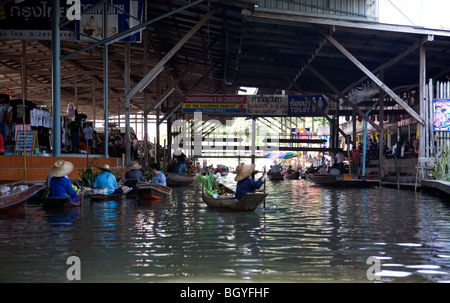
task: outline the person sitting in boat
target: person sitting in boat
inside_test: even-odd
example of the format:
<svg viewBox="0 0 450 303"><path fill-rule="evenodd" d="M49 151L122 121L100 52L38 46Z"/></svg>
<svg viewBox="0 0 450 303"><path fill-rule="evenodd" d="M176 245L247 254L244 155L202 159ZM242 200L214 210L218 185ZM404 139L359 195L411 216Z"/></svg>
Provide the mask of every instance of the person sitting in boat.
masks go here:
<svg viewBox="0 0 450 303"><path fill-rule="evenodd" d="M132 161L129 167L129 169L125 175L126 180L129 181L130 181L136 184L144 183L145 182L145 178L141 170L142 166L136 161Z"/></svg>
<svg viewBox="0 0 450 303"><path fill-rule="evenodd" d="M73 169L74 168L72 163L68 161L62 160L58 160L50 169L51 178L49 182L49 189L48 198L64 198L69 196L70 202L75 202L80 201L82 197L82 193L78 194L74 190L72 186L71 182L68 176Z"/></svg>
<svg viewBox="0 0 450 303"><path fill-rule="evenodd" d="M159 184L165 186L167 186L166 177L160 170L160 166L158 163L154 163L150 166L153 177L152 176L151 183L154 184Z"/></svg>
<svg viewBox="0 0 450 303"><path fill-rule="evenodd" d="M278 164L275 164L270 166L270 171L269 169L268 175L275 174L281 174L282 170L282 166Z"/></svg>
<svg viewBox="0 0 450 303"><path fill-rule="evenodd" d="M326 163L323 163L321 167L318 171L318 174L328 174L328 170L327 165Z"/></svg>
<svg viewBox="0 0 450 303"><path fill-rule="evenodd" d="M187 158L185 154L182 152L181 148L177 148L174 152L174 154L173 154L176 159L177 164L177 174L182 175L184 175L184 170L186 167L186 162Z"/></svg>
<svg viewBox="0 0 450 303"><path fill-rule="evenodd" d="M108 195L113 194L119 194L126 193L130 190L132 190L128 187L123 185L119 187L117 183L116 177L108 164L103 165L105 166L94 166L104 172L97 176L93 184L93 188L108 188Z"/></svg>
<svg viewBox="0 0 450 303"><path fill-rule="evenodd" d="M335 175L333 176L340 175L341 173L341 172L339 168L339 165L336 163L334 163L331 170L330 171L330 175Z"/></svg>
<svg viewBox="0 0 450 303"><path fill-rule="evenodd" d="M266 175L265 171L260 179L256 181L250 177L253 172L255 168L255 164L249 165L242 163L236 168L236 174L237 174L234 180L238 182L236 188L235 199L239 200L244 197L245 193L253 193L263 185Z"/></svg>

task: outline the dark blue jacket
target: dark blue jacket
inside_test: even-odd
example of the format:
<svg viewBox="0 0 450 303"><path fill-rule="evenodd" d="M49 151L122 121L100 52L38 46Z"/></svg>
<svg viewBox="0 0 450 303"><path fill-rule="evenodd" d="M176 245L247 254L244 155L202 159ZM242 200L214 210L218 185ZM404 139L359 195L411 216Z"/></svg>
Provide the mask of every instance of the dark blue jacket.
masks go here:
<svg viewBox="0 0 450 303"><path fill-rule="evenodd" d="M260 188L264 182L260 179L257 181L248 177L237 183L235 198L239 200L247 193L255 193L256 189Z"/></svg>

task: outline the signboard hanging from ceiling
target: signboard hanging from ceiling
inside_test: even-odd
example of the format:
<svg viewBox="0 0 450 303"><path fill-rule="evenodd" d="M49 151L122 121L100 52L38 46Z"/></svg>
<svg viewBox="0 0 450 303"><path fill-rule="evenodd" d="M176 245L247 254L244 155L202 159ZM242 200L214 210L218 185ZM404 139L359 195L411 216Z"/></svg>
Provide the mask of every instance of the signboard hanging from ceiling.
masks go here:
<svg viewBox="0 0 450 303"><path fill-rule="evenodd" d="M322 113L315 108L304 96L298 95L189 95L183 100L182 109L182 113L192 113L196 112L211 113L217 113L238 115L240 114L258 116L300 116L311 117L322 116ZM326 114L328 109L328 97L321 95L311 95L310 97Z"/></svg>
<svg viewBox="0 0 450 303"><path fill-rule="evenodd" d="M184 113L192 113L197 112L208 113L241 114L245 114L247 111L247 95L189 95L183 100L182 111Z"/></svg>
<svg viewBox="0 0 450 303"><path fill-rule="evenodd" d="M249 115L268 116L286 116L288 113L288 95L250 95L247 99L247 112Z"/></svg>
<svg viewBox="0 0 450 303"><path fill-rule="evenodd" d="M312 105L310 101L307 100L304 96L300 95L288 95L289 102L288 113L289 116L300 116L311 117L322 116L321 112L316 109L316 107ZM328 98L322 95L313 95L308 97L319 107L323 112L327 113L328 102L327 100Z"/></svg>
<svg viewBox="0 0 450 303"><path fill-rule="evenodd" d="M142 19L143 15L143 0L108 0L107 37L110 37L138 25ZM103 20L102 13L103 9L102 5L95 5L100 2L97 0L81 0L81 20L77 21L76 20L77 40L88 42L94 42L103 39ZM138 32L122 40L137 42L141 42L141 32Z"/></svg>
<svg viewBox="0 0 450 303"><path fill-rule="evenodd" d="M51 40L51 24L52 0L25 0L20 2L16 1L12 1L4 5L0 5L0 39L11 40ZM61 28L60 33L61 40L76 40L94 42L102 39L102 5L95 6L101 1L97 0L80 0L81 14L81 20L70 21ZM108 0L108 36L125 31L139 24L143 17L143 0ZM66 4L66 1L61 1L61 20L64 20L72 4ZM140 42L141 38L140 31L123 39L134 42Z"/></svg>

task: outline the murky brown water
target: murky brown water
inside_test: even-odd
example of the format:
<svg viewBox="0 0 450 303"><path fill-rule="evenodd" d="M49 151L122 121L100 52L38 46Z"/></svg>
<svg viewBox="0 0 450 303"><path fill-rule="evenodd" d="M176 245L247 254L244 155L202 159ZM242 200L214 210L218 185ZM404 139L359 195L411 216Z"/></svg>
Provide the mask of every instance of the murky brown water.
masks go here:
<svg viewBox="0 0 450 303"><path fill-rule="evenodd" d="M426 193L388 188L344 189L320 188L305 180L294 180L274 182L268 180L266 185L269 192L265 207L251 213L222 213L208 210L202 200L199 186L174 189L172 201L142 207L132 200L86 203L82 208L63 211L46 211L35 203L27 203L23 216L0 216L0 282L68 282L66 274L70 266L66 262L70 256L79 257L82 282L329 282L368 282L367 273L372 263L367 264L368 257L373 257L379 262L381 271L371 271L382 282L450 282L450 206L444 199ZM225 180L234 186L233 174Z"/></svg>

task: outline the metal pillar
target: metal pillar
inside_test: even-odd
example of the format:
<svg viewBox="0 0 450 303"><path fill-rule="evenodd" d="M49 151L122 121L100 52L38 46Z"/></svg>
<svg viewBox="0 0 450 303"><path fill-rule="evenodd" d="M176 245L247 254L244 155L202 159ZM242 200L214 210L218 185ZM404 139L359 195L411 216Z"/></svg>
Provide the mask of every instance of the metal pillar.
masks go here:
<svg viewBox="0 0 450 303"><path fill-rule="evenodd" d="M61 82L60 50L60 15L59 17L60 9L60 0L52 0L52 11L51 15L52 19L52 107L53 129L52 133L53 139L53 145L52 154L55 158L61 155Z"/></svg>
<svg viewBox="0 0 450 303"><path fill-rule="evenodd" d="M125 143L126 141L125 150L125 163L127 168L131 162L131 158L130 135L130 99L128 98L124 100L125 102L125 124L126 128L125 133ZM130 88L130 41L125 41L125 64L124 68L125 88L125 96L129 92Z"/></svg>
<svg viewBox="0 0 450 303"><path fill-rule="evenodd" d="M105 122L104 129L104 154L105 158L109 158L108 149L108 136L109 138L108 129L108 119L109 115L108 110L108 73L109 75L108 66L108 45L106 42L104 45L104 52L103 56L104 66L104 124ZM108 3L104 1L103 6L102 14L103 20L103 39L106 39L107 35L107 11Z"/></svg>

